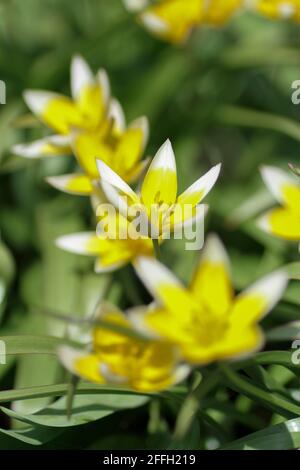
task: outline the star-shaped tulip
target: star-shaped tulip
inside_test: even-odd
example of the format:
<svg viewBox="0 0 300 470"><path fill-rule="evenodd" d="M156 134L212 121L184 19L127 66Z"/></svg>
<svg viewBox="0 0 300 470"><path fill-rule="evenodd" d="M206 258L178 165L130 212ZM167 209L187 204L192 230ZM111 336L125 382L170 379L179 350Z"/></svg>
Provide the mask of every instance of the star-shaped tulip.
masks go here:
<svg viewBox="0 0 300 470"><path fill-rule="evenodd" d="M121 386L142 392L157 392L169 388L185 379L190 371L189 367L181 362L177 348L163 341L155 340L146 340L135 338L133 329L126 315L115 307L103 306L101 314L96 318L118 327L125 328L132 331L133 336L95 326L93 330L93 335L92 351L77 350L66 346L60 348L58 352L60 359L66 368L79 377L100 384L111 384Z"/></svg>
<svg viewBox="0 0 300 470"><path fill-rule="evenodd" d="M263 335L258 323L264 315L271 311L281 297L287 284L288 278L286 273L282 271L275 272L258 281L235 297L231 281L229 261L225 249L219 239L215 235L211 235L208 239L190 286L186 288L166 267L153 258L142 257L136 260L135 265L137 273L142 281L156 300L156 308L148 309L145 314L137 313L131 313L131 319L138 329L149 335L167 340L178 346L185 360L192 364L207 364L214 361L232 359L247 355L261 347L263 342Z"/></svg>
<svg viewBox="0 0 300 470"><path fill-rule="evenodd" d="M227 21L235 12L242 8L243 0L168 0L159 0L153 4L147 5L146 1L124 0L127 8L134 12L138 11L140 20L146 28L156 35L162 38L175 43L180 43L186 40L194 28L202 24L220 25Z"/></svg>
<svg viewBox="0 0 300 470"><path fill-rule="evenodd" d="M149 131L147 118L143 117L137 119L127 127L123 111L118 101L110 96L110 87L107 75L104 70L100 70L95 77L90 68L83 58L75 55L71 63L71 81L72 99L54 92L29 90L24 93L25 101L32 112L56 134L28 144L18 144L13 147L13 152L18 155L29 158L49 157L74 153L83 173L77 173L47 178L48 182L58 189L72 194L89 195L95 191L94 180L98 178L95 155L101 154L104 161L120 173L125 180L130 182L136 179L143 170L148 161L141 161L148 138Z"/></svg>
<svg viewBox="0 0 300 470"><path fill-rule="evenodd" d="M258 221L259 227L271 234L291 241L300 241L300 185L299 180L290 173L287 172L275 167L266 166L262 168L261 173L264 181L267 187L280 205L262 216Z"/></svg>
<svg viewBox="0 0 300 470"><path fill-rule="evenodd" d="M97 161L100 178L100 183L107 198L129 222L135 223L138 218L140 222L139 227L140 233L153 239L160 239L169 238L171 233L202 219L204 214L203 207L200 203L210 191L216 182L220 172L221 164L215 166L180 195L178 195L177 186L178 187L175 156L171 144L168 139L156 154L142 182L140 191L136 192L117 174L101 160Z"/></svg>

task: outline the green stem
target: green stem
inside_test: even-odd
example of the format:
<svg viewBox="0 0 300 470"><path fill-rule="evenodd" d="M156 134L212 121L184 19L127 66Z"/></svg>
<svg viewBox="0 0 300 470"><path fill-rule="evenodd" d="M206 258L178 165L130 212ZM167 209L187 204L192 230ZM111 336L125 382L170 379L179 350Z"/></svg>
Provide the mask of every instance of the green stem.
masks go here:
<svg viewBox="0 0 300 470"><path fill-rule="evenodd" d="M70 377L70 381L69 381L67 394L66 409L66 415L68 420L70 420L72 416L72 409L74 397L75 396L77 387L79 383L79 378L76 376L72 374Z"/></svg>
<svg viewBox="0 0 300 470"><path fill-rule="evenodd" d="M183 439L186 435L195 417L198 413L202 399L214 388L219 379L219 372L217 371L202 379L195 389L193 386L190 392L183 403L178 415L175 426L174 434L173 436L175 441L179 441ZM194 382L199 380L197 376L199 373L195 370L194 377Z"/></svg>
<svg viewBox="0 0 300 470"><path fill-rule="evenodd" d="M153 242L153 246L156 259L159 260L160 260L161 252L160 254L160 249L159 240L157 239L153 239L152 242Z"/></svg>
<svg viewBox="0 0 300 470"><path fill-rule="evenodd" d="M139 305L143 304L143 300L140 295L137 287L136 280L134 276L134 273L131 267L129 265L119 270L118 275L121 281L123 288L128 299L133 305Z"/></svg>

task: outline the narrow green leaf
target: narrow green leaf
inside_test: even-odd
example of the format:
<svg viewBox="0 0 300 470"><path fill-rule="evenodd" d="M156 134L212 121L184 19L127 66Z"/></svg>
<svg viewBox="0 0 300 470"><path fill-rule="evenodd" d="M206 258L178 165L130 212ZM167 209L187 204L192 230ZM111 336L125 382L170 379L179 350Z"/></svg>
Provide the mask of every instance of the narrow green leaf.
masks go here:
<svg viewBox="0 0 300 470"><path fill-rule="evenodd" d="M35 425L20 430L14 431L12 430L0 429L0 434L4 435L22 442L28 444L36 446L44 444L50 441L58 436L62 433L62 430L51 427L40 426L35 424ZM1 444L2 439L0 435L0 449L7 449L7 443L3 447Z"/></svg>
<svg viewBox="0 0 300 470"><path fill-rule="evenodd" d="M271 393L254 384L249 380L236 373L227 366L223 366L222 369L228 387L247 396L253 400L262 404L266 407L285 417L291 417L294 415L300 415L300 406L285 398L275 393Z"/></svg>
<svg viewBox="0 0 300 470"><path fill-rule="evenodd" d="M296 322L291 322L281 326L272 329L266 333L266 337L268 341L286 341L291 340L300 339L300 321L294 321Z"/></svg>
<svg viewBox="0 0 300 470"><path fill-rule="evenodd" d="M78 347L78 343L73 342L62 338L58 338L49 336L40 336L22 335L17 336L4 336L0 337L1 340L5 342L6 348L6 355L9 356L13 355L34 354L44 354L55 355L58 347L67 343Z"/></svg>
<svg viewBox="0 0 300 470"><path fill-rule="evenodd" d="M66 414L66 404L67 398L64 396L49 406L41 410L34 414L29 415L15 412L2 406L1 409L7 416L29 424L36 424L53 427L67 427L80 425L103 418L117 411L134 408L144 405L150 399L146 395L127 393L123 391L123 393L114 394L112 393L107 394L79 395L75 396L72 408L72 415L69 420Z"/></svg>
<svg viewBox="0 0 300 470"><path fill-rule="evenodd" d="M218 111L217 116L219 121L226 124L235 126L260 128L273 130L284 134L298 141L300 140L300 127L299 123L289 118L282 116L241 107L229 106L223 106Z"/></svg>
<svg viewBox="0 0 300 470"><path fill-rule="evenodd" d="M291 279L296 280L300 280L300 262L293 262L295 263L291 263L285 266L284 268L288 273Z"/></svg>
<svg viewBox="0 0 300 470"><path fill-rule="evenodd" d="M221 450L283 450L296 449L300 447L300 419L296 418L274 426L271 426L263 430L254 433L225 445L221 447Z"/></svg>

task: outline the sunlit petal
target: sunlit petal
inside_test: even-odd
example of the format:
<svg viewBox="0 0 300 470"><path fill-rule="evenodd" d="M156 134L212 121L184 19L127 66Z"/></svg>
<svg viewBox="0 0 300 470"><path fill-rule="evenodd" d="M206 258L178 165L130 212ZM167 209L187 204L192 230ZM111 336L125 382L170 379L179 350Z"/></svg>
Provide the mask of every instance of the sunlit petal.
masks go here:
<svg viewBox="0 0 300 470"><path fill-rule="evenodd" d="M73 174L63 175L51 177L46 178L46 180L50 185L59 190L70 194L86 196L91 195L93 192L94 188L90 179L86 175L82 174L78 174Z"/></svg>
<svg viewBox="0 0 300 470"><path fill-rule="evenodd" d="M143 202L149 209L154 204L167 204L171 205L176 201L177 193L177 180L175 156L172 147L171 143L168 139L158 151L153 160L148 170L142 185L141 192Z"/></svg>

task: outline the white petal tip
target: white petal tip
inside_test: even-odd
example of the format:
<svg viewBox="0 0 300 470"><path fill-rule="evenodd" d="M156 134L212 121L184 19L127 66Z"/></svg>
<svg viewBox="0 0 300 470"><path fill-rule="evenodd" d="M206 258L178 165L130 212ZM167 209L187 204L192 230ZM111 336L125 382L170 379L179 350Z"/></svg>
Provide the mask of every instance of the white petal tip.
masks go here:
<svg viewBox="0 0 300 470"><path fill-rule="evenodd" d="M147 29L155 34L159 35L167 33L169 30L168 24L165 22L160 18L152 13L146 12L140 15L140 19L143 24Z"/></svg>
<svg viewBox="0 0 300 470"><path fill-rule="evenodd" d="M171 142L168 138L164 143L159 149L154 158L149 168L153 170L157 169L170 170L174 172L176 172L176 163L175 156Z"/></svg>
<svg viewBox="0 0 300 470"><path fill-rule="evenodd" d="M91 238L95 236L93 232L84 232L82 233L77 233L69 235L65 235L60 237L56 239L55 243L58 248L62 249L71 253L86 255L94 256L95 254L90 252L87 248L88 243Z"/></svg>
<svg viewBox="0 0 300 470"><path fill-rule="evenodd" d="M86 356L86 352L74 349L68 346L62 346L57 349L57 354L61 362L67 370L72 371L70 372L76 373L75 362L79 359Z"/></svg>
<svg viewBox="0 0 300 470"><path fill-rule="evenodd" d="M30 109L32 111L37 114L41 114L51 99L58 95L52 92L37 90L26 90L23 94L24 99L27 105Z"/></svg>
<svg viewBox="0 0 300 470"><path fill-rule="evenodd" d="M269 220L268 215L263 215L263 216L256 220L256 226L263 231L269 233L271 232L271 228Z"/></svg>

